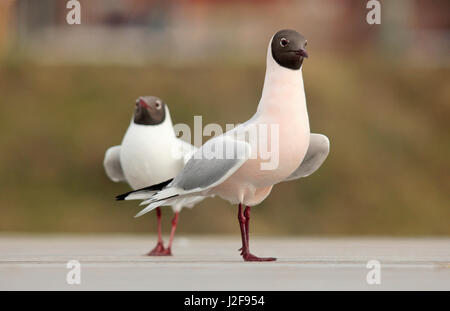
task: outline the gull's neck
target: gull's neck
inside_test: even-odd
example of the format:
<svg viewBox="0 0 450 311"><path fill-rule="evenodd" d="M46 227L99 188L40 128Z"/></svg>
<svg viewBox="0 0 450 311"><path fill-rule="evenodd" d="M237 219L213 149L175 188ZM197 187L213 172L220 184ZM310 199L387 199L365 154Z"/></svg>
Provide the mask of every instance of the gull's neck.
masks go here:
<svg viewBox="0 0 450 311"><path fill-rule="evenodd" d="M306 100L303 81L302 69L294 70L282 67L273 59L271 49L270 43L267 54L267 65L263 89L261 99L258 108L258 113L267 110L273 112L281 109L288 113L292 113L299 111L307 116L306 105Z"/></svg>

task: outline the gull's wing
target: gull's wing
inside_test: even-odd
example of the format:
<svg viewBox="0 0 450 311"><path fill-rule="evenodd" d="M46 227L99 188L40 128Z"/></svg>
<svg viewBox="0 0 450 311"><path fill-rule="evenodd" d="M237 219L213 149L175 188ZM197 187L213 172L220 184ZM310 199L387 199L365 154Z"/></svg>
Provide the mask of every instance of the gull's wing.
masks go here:
<svg viewBox="0 0 450 311"><path fill-rule="evenodd" d="M288 177L283 181L288 181L308 176L315 172L322 164L328 156L329 152L330 145L329 140L325 135L312 133L310 136L310 143L306 154L302 162L298 168Z"/></svg>
<svg viewBox="0 0 450 311"><path fill-rule="evenodd" d="M141 205L149 204L146 208L136 215L136 217L140 216L159 206L170 204L171 201L194 195L201 195L202 192L220 184L237 171L247 160L250 156L251 152L251 148L249 144L243 141L236 140L228 136L220 136L209 141L199 149L195 153L190 159L182 170L168 186L156 193L150 191L148 197L149 199L141 203ZM126 195L120 199L127 199ZM139 189L140 193L142 194L143 189Z"/></svg>
<svg viewBox="0 0 450 311"><path fill-rule="evenodd" d="M106 151L103 164L104 164L105 171L107 175L111 180L115 182L126 181L120 162L120 150L121 146L119 145L111 147Z"/></svg>
<svg viewBox="0 0 450 311"><path fill-rule="evenodd" d="M225 180L241 167L246 162L250 155L250 145L243 141L236 140L228 136L221 136L209 141L199 149L193 155L186 164L184 168L175 178L171 186L176 187L185 191L190 191L199 192L217 186Z"/></svg>

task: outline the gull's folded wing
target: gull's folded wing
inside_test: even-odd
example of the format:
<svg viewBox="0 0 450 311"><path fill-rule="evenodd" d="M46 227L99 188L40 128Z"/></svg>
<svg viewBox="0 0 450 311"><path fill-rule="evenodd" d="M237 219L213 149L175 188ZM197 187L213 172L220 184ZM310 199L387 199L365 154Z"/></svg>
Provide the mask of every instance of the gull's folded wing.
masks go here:
<svg viewBox="0 0 450 311"><path fill-rule="evenodd" d="M298 168L287 178L283 181L288 181L308 176L315 172L322 164L328 156L329 152L330 145L329 140L325 135L312 133L310 137L310 143L306 154L302 162Z"/></svg>
<svg viewBox="0 0 450 311"><path fill-rule="evenodd" d="M175 177L172 186L188 191L201 191L219 185L236 171L246 162L250 155L251 149L249 144L243 141L236 140L228 136L222 136L209 141L194 153L178 176Z"/></svg>
<svg viewBox="0 0 450 311"><path fill-rule="evenodd" d="M115 182L126 181L120 162L120 145L111 147L106 151L103 164L104 164L105 171L107 175L111 180Z"/></svg>
<svg viewBox="0 0 450 311"><path fill-rule="evenodd" d="M141 203L141 205L150 204L135 216L138 217L161 205L169 204L171 201L185 197L199 195L204 191L220 184L237 171L247 160L250 156L251 152L251 148L249 144L243 141L236 140L228 136L221 136L209 141L199 149L195 153L186 164L184 168L174 179L168 186L155 194L149 193L149 199Z"/></svg>

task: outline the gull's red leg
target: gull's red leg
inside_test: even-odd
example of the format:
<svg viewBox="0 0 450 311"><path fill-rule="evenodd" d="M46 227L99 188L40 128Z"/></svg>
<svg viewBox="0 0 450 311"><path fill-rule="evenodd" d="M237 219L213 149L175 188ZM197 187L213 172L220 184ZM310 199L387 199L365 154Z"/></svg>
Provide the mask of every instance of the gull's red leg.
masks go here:
<svg viewBox="0 0 450 311"><path fill-rule="evenodd" d="M162 237L162 232L161 215L161 211L160 207L157 207L156 210L158 233L158 240L157 245L146 255L153 256L161 256L165 255L164 253L164 249Z"/></svg>
<svg viewBox="0 0 450 311"><path fill-rule="evenodd" d="M242 250L241 254L245 262L246 261L273 261L277 258L269 257L264 258L262 257L258 257L250 253L249 246L249 234L248 227L249 229L250 212L251 210L249 206L246 207L245 212L242 212L242 207L240 203L239 207L238 218L240 225L241 231L241 235L243 243Z"/></svg>
<svg viewBox="0 0 450 311"><path fill-rule="evenodd" d="M172 226L171 231L170 238L168 246L165 250L164 253L169 256L171 256L172 255L171 250L172 245L176 229L178 221L179 216L179 212L175 212L172 222Z"/></svg>
<svg viewBox="0 0 450 311"><path fill-rule="evenodd" d="M249 228L250 216L251 208L250 206L246 206L246 209L244 211L244 215L246 219L245 225L246 233L246 238L248 244L249 238Z"/></svg>
<svg viewBox="0 0 450 311"><path fill-rule="evenodd" d="M241 250L241 255L248 251L247 248L247 236L245 226L246 219L244 213L243 214L242 204L239 204L238 211L238 219L240 227L242 243L242 247L238 250Z"/></svg>
<svg viewBox="0 0 450 311"><path fill-rule="evenodd" d="M251 207L247 205L244 211L244 216L245 230L246 240L248 244L249 238L249 227L250 215L250 211ZM242 247L238 250L241 251L241 255L243 254L242 250L244 249Z"/></svg>

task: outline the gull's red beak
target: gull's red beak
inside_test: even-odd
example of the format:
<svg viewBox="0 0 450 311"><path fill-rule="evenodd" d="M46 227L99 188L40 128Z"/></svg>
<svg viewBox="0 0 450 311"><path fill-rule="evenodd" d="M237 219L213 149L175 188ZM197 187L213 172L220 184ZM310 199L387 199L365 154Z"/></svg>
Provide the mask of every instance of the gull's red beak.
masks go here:
<svg viewBox="0 0 450 311"><path fill-rule="evenodd" d="M145 101L144 99L140 98L139 97L138 103L139 101L139 105L145 108L149 107L148 106L148 105Z"/></svg>

